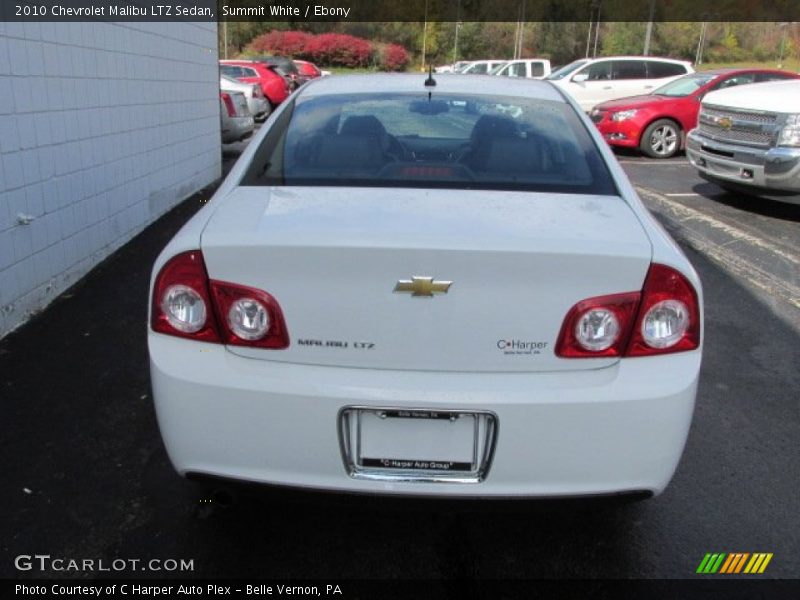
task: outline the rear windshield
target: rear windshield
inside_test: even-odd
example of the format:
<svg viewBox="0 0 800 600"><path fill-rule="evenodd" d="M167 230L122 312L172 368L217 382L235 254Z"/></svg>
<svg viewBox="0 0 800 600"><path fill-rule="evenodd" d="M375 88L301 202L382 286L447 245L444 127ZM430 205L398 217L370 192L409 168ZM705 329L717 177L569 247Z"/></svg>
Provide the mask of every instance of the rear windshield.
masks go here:
<svg viewBox="0 0 800 600"><path fill-rule="evenodd" d="M348 94L301 98L278 117L259 147L242 185L418 187L536 191L556 191L568 193L616 194L615 186L597 149L582 122L568 103L516 97L472 95L471 96L426 94Z"/></svg>

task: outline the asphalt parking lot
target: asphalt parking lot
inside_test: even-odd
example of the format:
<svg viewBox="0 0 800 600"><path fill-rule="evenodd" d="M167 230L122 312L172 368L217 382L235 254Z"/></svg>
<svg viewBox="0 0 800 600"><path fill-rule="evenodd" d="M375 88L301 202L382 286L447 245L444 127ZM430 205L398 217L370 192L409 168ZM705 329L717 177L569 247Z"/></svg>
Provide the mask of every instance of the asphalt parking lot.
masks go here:
<svg viewBox="0 0 800 600"><path fill-rule="evenodd" d="M133 240L35 319L0 342L0 387L5 413L3 488L4 517L0 523L0 576L8 578L87 574L17 571L14 556L37 553L80 558L193 558L194 572L169 574L194 577L409 578L692 578L705 552L774 552L766 577L797 577L800 558L800 464L796 442L800 424L800 329L796 293L800 207L751 204L699 180L680 158L659 163L621 154L620 161L655 213L678 238L703 280L706 306L705 355L695 418L682 462L669 489L655 500L621 506L593 501L457 503L449 501L412 502L278 494L242 499L232 507L209 506L197 490L174 474L162 445L150 399L146 344L146 305L150 267L162 247L211 192L191 198ZM241 148L236 145L226 150L229 162ZM159 572L127 573L145 577L164 576ZM749 269L740 262L765 261Z"/></svg>

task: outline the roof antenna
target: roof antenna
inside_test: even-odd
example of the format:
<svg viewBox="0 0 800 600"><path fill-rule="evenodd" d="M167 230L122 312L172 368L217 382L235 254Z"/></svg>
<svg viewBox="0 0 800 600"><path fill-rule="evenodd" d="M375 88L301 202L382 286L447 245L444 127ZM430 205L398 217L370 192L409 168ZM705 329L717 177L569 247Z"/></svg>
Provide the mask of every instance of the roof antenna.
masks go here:
<svg viewBox="0 0 800 600"><path fill-rule="evenodd" d="M433 77L433 69L432 64L428 66L429 68L428 78L425 80L424 85L425 87L430 88L435 87L437 84ZM432 93L429 89L428 94L428 99L430 103L432 97Z"/></svg>
<svg viewBox="0 0 800 600"><path fill-rule="evenodd" d="M437 84L432 75L433 75L433 69L432 65L433 64L429 65L429 72L428 77L423 84L427 87L435 87Z"/></svg>

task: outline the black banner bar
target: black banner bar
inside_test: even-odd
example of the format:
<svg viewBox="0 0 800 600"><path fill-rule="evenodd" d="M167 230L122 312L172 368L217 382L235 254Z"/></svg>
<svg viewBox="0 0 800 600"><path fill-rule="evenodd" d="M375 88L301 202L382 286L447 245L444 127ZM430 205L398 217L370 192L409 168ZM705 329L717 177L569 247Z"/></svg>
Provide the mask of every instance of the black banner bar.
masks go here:
<svg viewBox="0 0 800 600"><path fill-rule="evenodd" d="M795 0L4 0L0 5L0 21L49 21L53 22L86 21L196 21L201 22L238 21L282 22L487 22L491 21L560 22L636 22L655 21L788 22L800 20L800 0Z"/></svg>

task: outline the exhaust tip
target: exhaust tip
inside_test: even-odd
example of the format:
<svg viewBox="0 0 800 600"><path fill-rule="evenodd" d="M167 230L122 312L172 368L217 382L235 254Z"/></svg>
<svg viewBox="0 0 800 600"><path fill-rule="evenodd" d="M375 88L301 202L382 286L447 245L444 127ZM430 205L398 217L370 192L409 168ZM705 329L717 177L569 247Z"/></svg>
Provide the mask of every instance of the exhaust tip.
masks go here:
<svg viewBox="0 0 800 600"><path fill-rule="evenodd" d="M228 489L224 488L219 488L212 491L211 498L214 504L222 508L231 508L236 502L236 497L234 493Z"/></svg>

